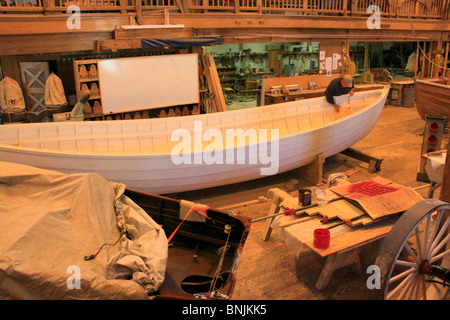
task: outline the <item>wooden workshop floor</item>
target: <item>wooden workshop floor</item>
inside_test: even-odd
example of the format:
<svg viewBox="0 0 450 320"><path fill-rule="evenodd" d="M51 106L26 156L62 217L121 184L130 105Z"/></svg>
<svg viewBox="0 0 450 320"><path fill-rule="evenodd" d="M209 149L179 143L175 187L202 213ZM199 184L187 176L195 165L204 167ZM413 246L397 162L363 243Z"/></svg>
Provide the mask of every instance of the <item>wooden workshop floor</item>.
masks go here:
<svg viewBox="0 0 450 320"><path fill-rule="evenodd" d="M369 298L366 286L366 265L362 265L363 274L359 275L354 274L349 266L335 271L327 287L322 291L317 290L315 285L325 261L305 246L298 260L274 230L269 241L262 241L265 221L252 224L237 271L237 281L232 300L308 300L345 299L356 300ZM422 133L425 123L419 116L415 108L409 108L386 106L374 130L365 138L352 147L375 157L382 158L381 171L372 174L367 171L368 165L340 154L327 158L324 167L324 178L333 173L344 172L357 167L360 171L351 176L349 181L354 182L370 179L378 175L404 185L412 187L422 186L426 183L415 181L422 141ZM277 187L293 194L299 187L310 187L308 183L297 176L294 171L271 177L228 186L179 194L181 198L217 207L226 206L256 199L260 196L267 196L268 188ZM231 210L239 214L253 218L265 217L268 213L272 201L267 201ZM426 197L428 189L419 189L419 194ZM438 199L440 189L433 194Z"/></svg>

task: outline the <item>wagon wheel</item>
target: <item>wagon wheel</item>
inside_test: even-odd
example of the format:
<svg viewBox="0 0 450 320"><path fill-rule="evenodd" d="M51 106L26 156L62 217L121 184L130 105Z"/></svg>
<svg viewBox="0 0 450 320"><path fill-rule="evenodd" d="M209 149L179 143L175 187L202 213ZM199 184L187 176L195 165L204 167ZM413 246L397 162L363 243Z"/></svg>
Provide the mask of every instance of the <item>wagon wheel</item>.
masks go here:
<svg viewBox="0 0 450 320"><path fill-rule="evenodd" d="M380 288L371 290L372 298L392 300L399 299L420 299L427 300L444 299L449 291L448 282L446 286L432 281L433 270L445 268L450 269L450 236L449 232L450 214L450 204L434 199L426 199L416 204L403 214L395 224L381 246L374 265L380 267Z"/></svg>

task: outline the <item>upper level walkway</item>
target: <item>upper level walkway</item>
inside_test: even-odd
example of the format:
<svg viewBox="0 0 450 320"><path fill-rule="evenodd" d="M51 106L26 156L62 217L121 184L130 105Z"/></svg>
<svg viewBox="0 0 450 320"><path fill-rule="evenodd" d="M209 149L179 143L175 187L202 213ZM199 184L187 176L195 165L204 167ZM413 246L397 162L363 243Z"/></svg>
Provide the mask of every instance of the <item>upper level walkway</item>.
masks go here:
<svg viewBox="0 0 450 320"><path fill-rule="evenodd" d="M69 6L77 5L82 12L102 13L115 12L125 13L130 12L141 12L167 9L171 11L177 11L183 13L205 13L210 12L231 13L255 13L268 15L273 14L312 15L335 16L369 16L377 9L382 17L393 18L433 19L446 20L450 18L450 0L144 0L140 1L132 0L10 0L0 0L0 13L7 14L16 14L33 13L48 14L54 12L66 12Z"/></svg>
<svg viewBox="0 0 450 320"><path fill-rule="evenodd" d="M450 0L138 0L0 0L0 56L5 55L70 51L110 50L140 47L140 38L165 38L222 35L225 43L323 41L327 40L360 41L450 41ZM69 28L70 18L76 11L80 13L80 28ZM368 22L376 14L381 22L379 27L374 29L369 27ZM139 26L155 26L159 28L140 29ZM123 27L131 25L137 27L131 30ZM180 28L170 28L175 25L183 26Z"/></svg>

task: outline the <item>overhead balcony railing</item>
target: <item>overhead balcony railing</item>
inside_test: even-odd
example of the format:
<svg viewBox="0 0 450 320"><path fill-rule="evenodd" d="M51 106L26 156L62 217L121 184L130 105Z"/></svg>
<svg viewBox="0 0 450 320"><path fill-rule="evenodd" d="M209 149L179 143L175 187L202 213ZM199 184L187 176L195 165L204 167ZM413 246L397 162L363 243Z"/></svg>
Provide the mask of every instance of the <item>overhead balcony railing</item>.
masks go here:
<svg viewBox="0 0 450 320"><path fill-rule="evenodd" d="M450 0L190 0L189 9L198 12L206 12L229 11L237 13L242 12L255 12L263 14L296 13L306 15L346 15L359 16L363 15L368 16L374 13L376 9L383 17L402 17L444 19L448 19L450 14Z"/></svg>
<svg viewBox="0 0 450 320"><path fill-rule="evenodd" d="M137 11L137 4L141 10L160 10L164 9L169 10L178 10L181 8L176 4L176 0L142 0L140 3L135 0L0 0L0 12L13 12L18 13L30 11L51 12L65 12L70 6L75 5L83 12L120 12Z"/></svg>
<svg viewBox="0 0 450 320"><path fill-rule="evenodd" d="M161 10L178 11L184 13L205 13L209 12L234 13L283 14L337 16L369 16L377 10L382 17L426 19L450 19L450 0L190 0L186 2L181 0L0 0L0 13L53 12L66 12L71 5L77 5L82 12L127 12Z"/></svg>
<svg viewBox="0 0 450 320"><path fill-rule="evenodd" d="M296 13L311 14L325 13L332 14L341 14L345 13L347 6L347 0L237 0L192 0L191 10L204 11L215 11L219 10L224 11L232 11L237 13L242 12L257 12L263 14Z"/></svg>

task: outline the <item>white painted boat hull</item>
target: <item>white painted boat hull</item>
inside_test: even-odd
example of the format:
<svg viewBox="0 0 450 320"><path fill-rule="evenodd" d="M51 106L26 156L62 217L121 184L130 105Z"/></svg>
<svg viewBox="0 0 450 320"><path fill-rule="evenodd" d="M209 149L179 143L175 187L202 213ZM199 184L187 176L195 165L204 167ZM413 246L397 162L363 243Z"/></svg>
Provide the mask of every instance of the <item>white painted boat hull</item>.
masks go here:
<svg viewBox="0 0 450 320"><path fill-rule="evenodd" d="M165 194L213 187L266 177L260 173L262 168L268 168L270 164L263 164L261 159L252 165L249 155L249 145L242 145L234 148L235 153L244 148L246 157L243 164L209 164L205 163L176 165L172 160L170 151L180 140L170 141L171 133L178 128L188 128L192 131L194 121L202 121L204 128L217 128L222 131L233 128L280 129L277 173L288 171L310 163L321 152L327 157L341 152L365 137L374 127L384 106L389 88L355 93L347 106L348 96L337 97L337 102L350 108L354 105L366 105L350 115L329 123L324 120L334 113L332 106L325 102L325 98L317 98L255 108L196 116L138 120L93 121L7 125L0 126L0 160L34 166L69 173L96 172L109 181L122 182L129 188L157 194ZM323 116L312 117L311 114L319 115L323 111Z"/></svg>

